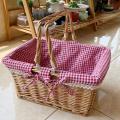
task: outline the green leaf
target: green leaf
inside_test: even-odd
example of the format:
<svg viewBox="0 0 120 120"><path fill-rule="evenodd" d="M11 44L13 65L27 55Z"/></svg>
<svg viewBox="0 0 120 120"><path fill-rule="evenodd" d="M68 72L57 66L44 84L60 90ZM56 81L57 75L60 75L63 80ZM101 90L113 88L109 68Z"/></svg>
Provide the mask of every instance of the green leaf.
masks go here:
<svg viewBox="0 0 120 120"><path fill-rule="evenodd" d="M28 3L28 5L31 9L33 6L34 0L29 0ZM18 7L19 6L23 6L23 4L22 0L17 0Z"/></svg>
<svg viewBox="0 0 120 120"><path fill-rule="evenodd" d="M59 2L59 0L50 0L50 2L55 3L55 2Z"/></svg>
<svg viewBox="0 0 120 120"><path fill-rule="evenodd" d="M17 5L19 6L23 6L23 4L22 0L17 0Z"/></svg>
<svg viewBox="0 0 120 120"><path fill-rule="evenodd" d="M70 8L79 8L78 4L76 3L78 2L72 1L74 2L70 2L69 5Z"/></svg>

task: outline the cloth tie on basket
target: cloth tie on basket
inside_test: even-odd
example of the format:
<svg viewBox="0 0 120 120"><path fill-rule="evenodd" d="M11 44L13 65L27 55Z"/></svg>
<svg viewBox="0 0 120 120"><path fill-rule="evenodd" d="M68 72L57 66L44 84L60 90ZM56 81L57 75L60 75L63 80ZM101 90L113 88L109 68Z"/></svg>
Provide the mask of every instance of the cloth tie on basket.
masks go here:
<svg viewBox="0 0 120 120"><path fill-rule="evenodd" d="M30 77L34 77L34 79L30 81L27 85L23 86L22 90L23 89L24 92L30 85L35 84L36 84L36 81L42 80L46 87L48 87L48 91L49 91L48 95L43 99L48 100L48 98L54 96L55 90L57 87L58 86L63 84L67 79L67 77L66 76L57 78L58 79L51 79L49 75L49 77L47 76L43 76L37 73L38 74L36 74ZM64 86L66 89L68 93L68 94L73 95L73 91L71 90L66 86Z"/></svg>

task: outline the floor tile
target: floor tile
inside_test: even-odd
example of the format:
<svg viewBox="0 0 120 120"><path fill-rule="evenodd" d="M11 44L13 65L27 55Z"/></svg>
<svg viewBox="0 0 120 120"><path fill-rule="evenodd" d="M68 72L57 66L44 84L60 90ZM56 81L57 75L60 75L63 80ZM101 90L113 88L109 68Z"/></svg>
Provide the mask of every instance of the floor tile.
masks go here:
<svg viewBox="0 0 120 120"><path fill-rule="evenodd" d="M91 26L86 28L81 29L78 31L77 32L77 37L80 43L95 44L102 45L110 48L112 53L112 59L113 59L120 55L120 21L119 23L120 19L120 18L116 18L118 19L115 19L105 24L104 24L98 28L99 29L95 32Z"/></svg>
<svg viewBox="0 0 120 120"><path fill-rule="evenodd" d="M43 120L52 113L56 110L56 109L49 107L36 104L17 98L15 90L15 86L14 85L12 76L8 70L4 65L0 64L0 120Z"/></svg>
<svg viewBox="0 0 120 120"><path fill-rule="evenodd" d="M4 42L0 43L0 59L3 57L7 54L14 49L28 40L31 39L31 36L27 35L23 35L25 36L20 36L22 37L17 38L14 40Z"/></svg>
<svg viewBox="0 0 120 120"><path fill-rule="evenodd" d="M119 120L120 118L120 76L119 78L120 72L120 57L118 58L117 59L112 62L114 63L112 63L108 73L102 85L100 90L99 91L98 98L97 103L98 104L94 107L98 110L109 116L115 120Z"/></svg>
<svg viewBox="0 0 120 120"><path fill-rule="evenodd" d="M95 110L91 116L83 117L85 116L83 116L70 113L62 111L57 110L59 111L56 112L46 120L112 120L110 118L96 111Z"/></svg>

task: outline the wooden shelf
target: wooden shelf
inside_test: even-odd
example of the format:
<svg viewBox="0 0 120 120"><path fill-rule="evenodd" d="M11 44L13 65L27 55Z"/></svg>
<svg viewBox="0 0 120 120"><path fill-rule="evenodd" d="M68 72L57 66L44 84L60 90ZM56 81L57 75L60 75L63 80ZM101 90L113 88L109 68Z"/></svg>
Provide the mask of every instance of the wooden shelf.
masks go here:
<svg viewBox="0 0 120 120"><path fill-rule="evenodd" d="M82 21L73 23L73 26L74 30L75 30L88 26L93 24L97 22L97 19L91 18L90 18L86 21ZM60 32L64 32L64 25L59 25L61 26L57 26L55 29L55 30ZM70 24L68 27L68 31L70 31Z"/></svg>
<svg viewBox="0 0 120 120"><path fill-rule="evenodd" d="M74 29L75 30L88 26L93 24L97 22L99 22L99 24L101 24L107 21L108 20L112 19L120 15L120 11L116 11L112 12L106 13L97 14L95 18L96 19L90 18L86 21L82 21L75 23L73 23ZM32 34L30 29L29 26L22 26L18 25L20 26L15 25L11 27L22 32L24 32L31 35ZM60 37L63 33L64 35L64 29L65 31L64 26L65 28L64 24L62 25L56 26L56 28L55 28L51 31L55 31L55 33L59 33L59 35ZM68 27L68 31L70 32L70 27Z"/></svg>
<svg viewBox="0 0 120 120"><path fill-rule="evenodd" d="M97 22L98 21L94 18L90 18L86 21L81 21L77 23L75 23L74 28L74 30L80 29L81 28L86 27L93 24Z"/></svg>
<svg viewBox="0 0 120 120"><path fill-rule="evenodd" d="M18 25L10 26L9 23L9 19L6 20L8 20L7 23L7 29L9 33L11 27L22 32L24 32L32 35L32 37L36 37L36 33L34 24L32 20L32 17L30 12L29 7L27 3L27 0L22 0L23 2L24 10L25 10L28 21L29 27L27 26L16 26ZM72 31L75 29L75 30L90 24L94 24L94 22L93 21L89 21L88 23L88 21L84 23L80 23L79 25L75 24L76 25L72 27L72 25L73 24L67 26L70 26L71 26L71 30L73 27L74 29L70 31ZM89 3L93 19L94 19L94 9L93 0L89 0ZM64 33L63 27L64 25L60 26L59 26L55 28L55 32L56 31L61 34L62 34L62 31ZM7 18L9 15L8 11L7 0L4 0L4 6L6 9L5 8L6 14ZM70 30L70 27L68 29ZM11 34L7 35L10 36L10 35ZM40 4L39 5L42 7Z"/></svg>
<svg viewBox="0 0 120 120"><path fill-rule="evenodd" d="M109 20L114 19L114 18L119 16L120 14L120 10L114 10L116 11L109 12L105 12L100 14L96 14L96 19L99 21L97 22L102 22L103 23Z"/></svg>
<svg viewBox="0 0 120 120"><path fill-rule="evenodd" d="M24 32L28 34L32 34L30 30L29 26L19 26L15 25L10 27L13 28L19 31Z"/></svg>
<svg viewBox="0 0 120 120"><path fill-rule="evenodd" d="M77 23L73 23L74 29L75 30L88 26L97 22L99 23L97 24L101 24L112 19L114 19L114 18L119 16L120 14L120 10L116 10L118 11L114 11L107 13L109 12L105 12L100 14L96 14L96 17L94 18L90 18L86 21L81 21ZM59 26L55 29L61 32L64 32L64 25L60 26Z"/></svg>
<svg viewBox="0 0 120 120"><path fill-rule="evenodd" d="M73 30L75 30L85 27L89 25L94 25L94 28L97 29L97 25L101 25L101 24L106 22L107 21L112 19L120 15L120 10L114 11L107 13L95 14L94 7L94 2L93 0L89 0L90 9L91 15L91 17L86 21L75 23L73 23ZM7 26L6 24L6 28L8 31L8 36L10 40L10 34L9 30L10 32L9 28L11 27L22 32L24 32L30 34L34 37L36 37L36 33L34 24L32 18L32 16L31 16L27 2L27 0L23 0L23 3L27 17L29 25L30 26L16 26L18 25L10 26L9 23L9 18L8 9L6 0L4 0L5 14L5 16L7 16L6 20ZM58 33L62 34L66 33L64 27L65 29L65 25L63 24L64 25L56 26L56 27L53 31L58 34ZM68 30L70 33L70 24L68 24Z"/></svg>

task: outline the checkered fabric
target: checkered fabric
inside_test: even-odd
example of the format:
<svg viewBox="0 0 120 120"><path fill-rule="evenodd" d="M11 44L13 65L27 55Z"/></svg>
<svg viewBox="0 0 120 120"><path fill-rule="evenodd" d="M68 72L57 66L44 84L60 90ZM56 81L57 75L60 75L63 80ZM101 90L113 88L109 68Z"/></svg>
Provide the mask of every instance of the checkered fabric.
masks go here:
<svg viewBox="0 0 120 120"><path fill-rule="evenodd" d="M57 70L58 70L60 74L60 78L58 79L63 79L61 78L66 77L65 83L71 83L88 85L92 86L96 86L100 84L105 76L108 70L110 62L111 56L111 54L110 49L107 48L102 46L98 46L82 44L79 43L74 41L63 41L52 39L53 52L57 63ZM18 70L29 74L32 74L31 70L35 63L34 62L35 53L36 47L36 38L32 40L31 40L18 48L10 54L3 58L3 63L10 69ZM49 74L51 69L47 46L45 38L43 36L42 40L42 44L41 63L40 63L42 67L40 73L39 71L39 75L46 78L48 77L49 79Z"/></svg>

